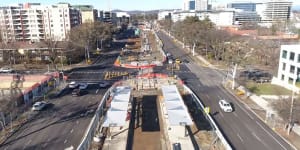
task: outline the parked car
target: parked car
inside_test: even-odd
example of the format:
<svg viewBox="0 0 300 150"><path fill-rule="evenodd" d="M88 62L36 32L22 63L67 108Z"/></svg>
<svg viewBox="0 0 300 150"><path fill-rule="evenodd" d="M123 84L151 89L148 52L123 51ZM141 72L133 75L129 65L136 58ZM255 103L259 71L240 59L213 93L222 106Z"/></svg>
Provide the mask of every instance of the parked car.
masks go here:
<svg viewBox="0 0 300 150"><path fill-rule="evenodd" d="M38 111L42 110L46 107L48 103L43 101L41 101L34 103L34 105L32 107L33 112L34 111Z"/></svg>
<svg viewBox="0 0 300 150"><path fill-rule="evenodd" d="M225 100L220 100L219 103L220 108L225 112L232 112L233 110L231 104Z"/></svg>
<svg viewBox="0 0 300 150"><path fill-rule="evenodd" d="M79 85L79 89L83 90L87 89L88 85L87 83L80 83Z"/></svg>
<svg viewBox="0 0 300 150"><path fill-rule="evenodd" d="M111 84L108 82L100 82L99 84L100 88L105 88L109 86Z"/></svg>
<svg viewBox="0 0 300 150"><path fill-rule="evenodd" d="M82 94L82 90L80 89L74 89L72 92L72 96L81 96Z"/></svg>
<svg viewBox="0 0 300 150"><path fill-rule="evenodd" d="M3 67L1 68L0 69L0 73L12 73L13 71L14 70L8 67Z"/></svg>
<svg viewBox="0 0 300 150"><path fill-rule="evenodd" d="M69 88L73 88L71 89L76 88L80 85L78 84L74 81L73 81L69 83Z"/></svg>
<svg viewBox="0 0 300 150"><path fill-rule="evenodd" d="M173 63L173 59L168 59L168 63L171 64Z"/></svg>

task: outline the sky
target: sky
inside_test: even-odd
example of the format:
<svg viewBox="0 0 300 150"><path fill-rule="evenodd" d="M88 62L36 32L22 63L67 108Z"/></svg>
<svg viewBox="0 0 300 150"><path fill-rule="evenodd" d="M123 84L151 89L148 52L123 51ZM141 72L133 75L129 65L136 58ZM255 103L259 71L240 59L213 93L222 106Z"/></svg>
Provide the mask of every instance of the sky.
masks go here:
<svg viewBox="0 0 300 150"><path fill-rule="evenodd" d="M1 1L0 5L2 6L6 6L12 4L31 2L40 3L44 5L57 4L55 3L62 2L67 2L73 5L80 4L84 4L93 5L96 9L103 10L109 10L110 6L111 10L115 9L128 10L144 10L165 9L181 9L183 4L183 0L0 0ZM211 0L214 2L227 3L232 2L237 0ZM300 0L292 0L294 5L300 5ZM259 1L261 2L262 0L251 0L253 1Z"/></svg>

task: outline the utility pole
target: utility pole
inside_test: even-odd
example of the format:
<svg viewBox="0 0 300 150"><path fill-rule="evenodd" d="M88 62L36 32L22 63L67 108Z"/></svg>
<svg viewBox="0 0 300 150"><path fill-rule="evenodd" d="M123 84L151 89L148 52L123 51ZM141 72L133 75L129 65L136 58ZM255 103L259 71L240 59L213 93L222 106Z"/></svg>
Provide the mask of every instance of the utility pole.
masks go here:
<svg viewBox="0 0 300 150"><path fill-rule="evenodd" d="M237 67L237 63L236 63L233 70L232 79L233 80L232 83L232 88L234 91L235 83L235 79Z"/></svg>

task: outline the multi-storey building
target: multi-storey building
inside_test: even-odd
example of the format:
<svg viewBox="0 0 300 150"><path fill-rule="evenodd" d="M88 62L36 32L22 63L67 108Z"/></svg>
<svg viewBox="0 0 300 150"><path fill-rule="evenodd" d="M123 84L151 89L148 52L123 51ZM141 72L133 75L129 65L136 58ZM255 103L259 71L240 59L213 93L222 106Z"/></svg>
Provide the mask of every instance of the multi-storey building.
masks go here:
<svg viewBox="0 0 300 150"><path fill-rule="evenodd" d="M7 42L18 40L19 41L39 41L44 39L45 38L43 21L43 14L41 10L39 9L33 8L29 8L17 6L14 7L12 6L8 7L1 7L0 10L0 24L2 40L6 41Z"/></svg>
<svg viewBox="0 0 300 150"><path fill-rule="evenodd" d="M195 0L184 0L183 6L183 10L187 11L188 10L195 10Z"/></svg>
<svg viewBox="0 0 300 150"><path fill-rule="evenodd" d="M273 79L273 83L283 86L289 89L295 89L295 86L293 85L298 85L300 77L300 45L282 45L281 47L279 63L277 78L275 78Z"/></svg>
<svg viewBox="0 0 300 150"><path fill-rule="evenodd" d="M235 3L230 3L226 6L229 8L239 9L245 11L252 12L256 11L256 3L248 2L239 2Z"/></svg>
<svg viewBox="0 0 300 150"><path fill-rule="evenodd" d="M208 0L195 0L195 10L198 11L207 11L208 9Z"/></svg>
<svg viewBox="0 0 300 150"><path fill-rule="evenodd" d="M72 5L72 7L78 9L80 11L81 17L81 21L82 23L91 22L96 22L94 21L98 20L98 11L95 9L94 9L92 5Z"/></svg>
<svg viewBox="0 0 300 150"><path fill-rule="evenodd" d="M60 3L56 5L48 6L43 6L38 3L26 3L26 4L13 7L14 6L4 7L0 7L0 24L2 40L7 42L14 41L27 41L36 42L48 39L56 40L60 41L68 39L68 34L71 28L79 24L80 24L80 15L79 11L71 7L70 4L64 3Z"/></svg>
<svg viewBox="0 0 300 150"><path fill-rule="evenodd" d="M258 3L256 7L257 14L258 13L261 17L261 22L264 23L274 23L280 21L286 21L290 19L291 10L292 2L289 0L270 0L264 3Z"/></svg>

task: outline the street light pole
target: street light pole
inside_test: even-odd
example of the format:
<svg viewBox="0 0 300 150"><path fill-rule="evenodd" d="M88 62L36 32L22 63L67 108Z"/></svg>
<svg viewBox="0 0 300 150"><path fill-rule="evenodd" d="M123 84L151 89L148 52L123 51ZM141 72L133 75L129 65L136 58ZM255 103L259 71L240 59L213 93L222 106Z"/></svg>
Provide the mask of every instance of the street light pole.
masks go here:
<svg viewBox="0 0 300 150"><path fill-rule="evenodd" d="M295 93L296 80L298 79L298 74L299 76L298 72L296 78L293 82L292 92L291 103L290 110L289 121L288 130L287 129L288 136L290 132L292 127L293 127L293 109L294 105Z"/></svg>

